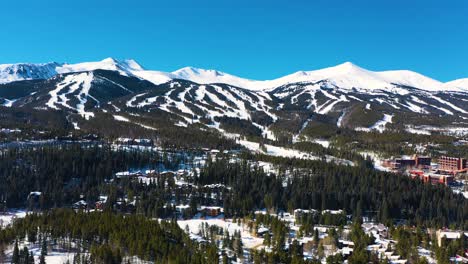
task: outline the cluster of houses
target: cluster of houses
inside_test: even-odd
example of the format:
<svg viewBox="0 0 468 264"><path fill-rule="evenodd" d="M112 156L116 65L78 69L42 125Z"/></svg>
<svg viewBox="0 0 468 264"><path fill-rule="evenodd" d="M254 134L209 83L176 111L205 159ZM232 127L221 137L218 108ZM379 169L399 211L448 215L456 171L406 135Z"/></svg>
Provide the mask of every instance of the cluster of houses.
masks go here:
<svg viewBox="0 0 468 264"><path fill-rule="evenodd" d="M384 225L380 223L363 223L362 226L363 230L367 235L371 236L375 239L373 244L368 246L367 250L377 255L381 259L388 259L390 263L405 263L409 262L405 259L403 259L394 251L397 241L388 238L388 228Z"/></svg>
<svg viewBox="0 0 468 264"><path fill-rule="evenodd" d="M362 223L362 229L366 234L375 238L375 243L368 246L367 250L378 255L382 259L387 258L392 263L407 263L407 260L403 259L394 252L395 245L397 242L388 238L388 228L384 225L380 223L368 222ZM313 258L314 254L311 245L313 242L313 237L305 236L297 238L298 231L300 227L296 220L308 214L330 214L334 215L343 214L344 210L326 210L320 211L312 209L295 209L293 214L287 213L282 213L278 215L273 214L288 223L293 235L303 246L304 258ZM347 239L351 231L351 226L345 226L341 229L343 239L339 239L336 247L329 245L324 245L327 256L339 253L346 259L348 257L353 253L354 247L354 242ZM323 239L327 237L331 229L339 230L339 226L320 225L316 225L312 228L317 231L320 239ZM257 230L257 235L261 237L270 231L266 228L262 227ZM256 214L266 214L266 211L256 211Z"/></svg>
<svg viewBox="0 0 468 264"><path fill-rule="evenodd" d="M223 217L224 210L223 207L217 206L197 206L196 211L197 214L197 218L203 219L208 217L209 218L214 218ZM176 212L179 217L181 217L187 214L187 212L192 211L192 208L188 205L177 205L176 208Z"/></svg>
<svg viewBox="0 0 468 264"><path fill-rule="evenodd" d="M74 209L80 210L79 209L83 210L88 209L103 210L108 198L107 196L101 195L95 203L90 204L83 199L84 197L85 196L81 196L79 201L75 202L72 206L73 210Z"/></svg>
<svg viewBox="0 0 468 264"><path fill-rule="evenodd" d="M130 145L143 146L154 146L154 141L151 139L130 138L117 138L114 142L114 144L123 145L127 145L132 146Z"/></svg>
<svg viewBox="0 0 468 264"><path fill-rule="evenodd" d="M373 244L369 245L366 250L376 255L381 259L387 259L390 263L397 264L410 262L403 258L395 251L398 241L390 239L389 228L383 224L370 221L365 222L360 226L365 234L374 238ZM322 211L310 209L297 209L292 213L285 212L277 214L269 214L266 210L256 211L255 214L267 214L278 217L284 222L289 224L291 239L297 239L303 247L303 253L305 258L313 258L317 252L312 248L314 237L306 236L298 237L298 232L300 229L300 225L296 220L308 214L323 214L327 213L336 214L342 214L343 210L326 210ZM351 232L351 226L345 226L341 228L341 236L336 246L324 245L325 252L325 256L333 255L339 253L346 259L353 253L354 247L354 242L349 240L349 235ZM442 229L435 232L438 245L443 247L443 241L448 241L463 238L468 240L468 231ZM316 225L312 228L317 231L320 239L326 238L330 233L330 229L339 230L338 226ZM434 253L427 249L418 246L418 253L421 257L425 257L429 263L436 263L434 257ZM256 237L262 237L271 232L267 227L259 226L256 232ZM468 251L466 256L453 256L451 260L454 262L464 263L468 263Z"/></svg>

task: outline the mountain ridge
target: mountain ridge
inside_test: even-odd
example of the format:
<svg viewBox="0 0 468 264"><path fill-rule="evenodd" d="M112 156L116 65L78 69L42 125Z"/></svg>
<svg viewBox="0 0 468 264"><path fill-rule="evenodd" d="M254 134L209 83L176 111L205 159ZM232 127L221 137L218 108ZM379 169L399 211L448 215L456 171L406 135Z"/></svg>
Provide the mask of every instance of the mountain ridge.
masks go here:
<svg viewBox="0 0 468 264"><path fill-rule="evenodd" d="M424 131L424 133L450 128L454 131L466 131L468 127L468 92L427 91L415 88L390 84L390 88L379 90L368 90L346 87L346 83L339 83L339 78L333 78L312 82L306 82L313 73L321 78L330 71L338 77L349 76L349 72L373 77L377 84L383 77L351 64L341 65L341 69L332 68L324 71L311 73L299 72L295 76L306 76L305 82L290 83L270 90L251 90L224 83L202 84L188 80L177 79L181 73L164 75L154 71L147 71L133 61L127 61L118 65L115 60L107 60L101 63L67 66L65 72L71 69L79 72L62 73L48 79L18 81L0 85L0 105L3 111L18 111L41 116L41 122L49 122L49 117L39 112L44 112L63 117L66 123L74 126L74 130L85 129L89 131L101 130L103 122L110 126L126 124L140 129L153 130L162 126L183 127L203 131L214 129L229 136L229 133L272 140L296 140L298 136L312 129L329 132L338 129L348 129L358 131L383 131L387 129L391 131ZM223 74L215 71L201 72L193 68L184 68L185 73L205 75L215 77ZM135 75L144 73L166 79L160 85ZM343 77L341 81L350 81Z"/></svg>
<svg viewBox="0 0 468 264"><path fill-rule="evenodd" d="M423 75L419 73L407 70L373 71L362 68L350 62L346 62L335 66L309 71L298 71L272 80L254 80L240 77L216 70L204 69L189 66L170 72L147 70L133 59L119 60L112 58L108 58L95 62L85 62L73 64L55 62L34 64L30 63L4 64L0 65L0 83L6 83L23 80L48 79L55 75L76 72L99 70L107 70L116 71L125 76L132 76L149 81L157 85L176 79L181 79L203 84L223 83L242 88L259 91L265 91L293 83L297 83L326 81L331 85L344 89L384 90L402 86L406 86L428 91L449 91L464 92L468 91L468 78L455 80L444 83Z"/></svg>

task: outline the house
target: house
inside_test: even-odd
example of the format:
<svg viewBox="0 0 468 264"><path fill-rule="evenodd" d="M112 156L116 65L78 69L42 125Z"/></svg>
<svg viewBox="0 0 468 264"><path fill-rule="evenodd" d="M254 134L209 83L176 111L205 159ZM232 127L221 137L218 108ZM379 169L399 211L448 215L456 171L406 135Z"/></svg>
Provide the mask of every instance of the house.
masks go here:
<svg viewBox="0 0 468 264"><path fill-rule="evenodd" d="M98 210L103 210L105 205L107 201L107 198L109 197L105 196L101 195L100 197L99 195L99 199L95 204L95 209Z"/></svg>
<svg viewBox="0 0 468 264"><path fill-rule="evenodd" d="M204 215L212 217L216 217L220 215L222 213L223 209L222 207L216 206L201 206L200 210Z"/></svg>
<svg viewBox="0 0 468 264"><path fill-rule="evenodd" d="M87 201L81 200L77 202L72 205L72 208L75 209L86 209L87 207L87 203L85 202Z"/></svg>
<svg viewBox="0 0 468 264"><path fill-rule="evenodd" d="M342 254L342 255L346 257L347 256L351 255L354 249L355 243L351 241L345 240L340 239L339 241L338 239L338 247L339 247Z"/></svg>
<svg viewBox="0 0 468 264"><path fill-rule="evenodd" d="M450 240L454 240L462 238L466 239L467 236L468 238L468 232L465 232L457 230L453 230L445 229L443 230L439 229L436 233L437 242L439 246L442 246L443 242L443 239Z"/></svg>
<svg viewBox="0 0 468 264"><path fill-rule="evenodd" d="M187 203L187 205L180 204L182 205L178 205L174 208L176 208L176 213L181 216L185 216L188 211L190 211L190 207Z"/></svg>
<svg viewBox="0 0 468 264"><path fill-rule="evenodd" d="M380 223L379 224L371 223L363 223L362 226L363 230L366 234L371 235L377 238L386 238L388 234L388 228L384 225Z"/></svg>
<svg viewBox="0 0 468 264"><path fill-rule="evenodd" d="M258 229L256 233L257 237L264 237L265 234L269 233L269 229L265 227L262 227L258 228Z"/></svg>
<svg viewBox="0 0 468 264"><path fill-rule="evenodd" d="M311 209L295 209L294 212L294 216L297 220L298 219L305 215L313 214L317 214L318 212L317 210Z"/></svg>
<svg viewBox="0 0 468 264"><path fill-rule="evenodd" d="M123 138L117 138L114 143L116 144L127 145L148 146L152 146L154 145L154 141L151 139L141 139Z"/></svg>
<svg viewBox="0 0 468 264"><path fill-rule="evenodd" d="M324 210L322 211L322 215L325 214L334 214L332 215L342 214L344 211L340 209L338 210L330 210L326 209L328 210Z"/></svg>

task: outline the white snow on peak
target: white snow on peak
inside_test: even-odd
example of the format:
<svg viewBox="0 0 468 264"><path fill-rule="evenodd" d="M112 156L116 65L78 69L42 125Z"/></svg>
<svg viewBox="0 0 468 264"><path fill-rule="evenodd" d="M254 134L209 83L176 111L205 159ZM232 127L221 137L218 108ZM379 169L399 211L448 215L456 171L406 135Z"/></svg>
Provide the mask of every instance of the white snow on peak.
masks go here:
<svg viewBox="0 0 468 264"><path fill-rule="evenodd" d="M406 70L399 70L395 71L385 71L377 73L388 82L418 88L425 90L434 91L439 91L442 87L442 83L438 81L425 76L418 73Z"/></svg>
<svg viewBox="0 0 468 264"><path fill-rule="evenodd" d="M73 64L65 64L56 68L57 73L63 74L64 73L81 72L98 70L104 70L117 71L122 74L126 76L132 75L131 71L142 71L143 69L136 61L132 60L126 60L120 61L113 58L107 58L103 60L96 62L88 62Z"/></svg>
<svg viewBox="0 0 468 264"><path fill-rule="evenodd" d="M46 79L58 74L77 72L93 71L99 69L117 71L123 75L136 77L157 84L161 84L174 79L182 79L191 81L201 84L224 83L232 86L259 91L265 91L289 84L303 82L313 83L322 82L322 84L331 88L371 90L389 90L404 92L400 86L407 86L429 91L455 91L468 92L468 78L445 83L440 82L415 72L404 70L382 71L371 71L360 67L350 62L346 62L335 66L311 71L299 71L273 80L251 80L215 70L209 70L191 67L185 67L172 72L146 70L134 60L117 60L113 58L108 58L101 61L72 64L49 63L45 64L8 64L0 65L0 84L19 80L40 79Z"/></svg>
<svg viewBox="0 0 468 264"><path fill-rule="evenodd" d="M4 64L0 65L0 84L4 83L8 83L16 81L30 80L37 79L47 79L53 77L58 73L54 70L60 64L53 62L49 63L35 64L28 63L8 64Z"/></svg>
<svg viewBox="0 0 468 264"><path fill-rule="evenodd" d="M170 73L176 78L180 79L189 80L201 84L223 83L243 88L255 89L255 85L256 81L246 79L215 70L208 70L191 67L185 67Z"/></svg>
<svg viewBox="0 0 468 264"><path fill-rule="evenodd" d="M398 71L387 71L375 72L364 69L350 62L345 62L345 63L335 66L313 71L302 71L268 82L273 82L277 85L282 83L282 85L290 83L301 82L312 82L325 81L328 86L333 86L344 89L350 89L354 88L358 89L373 90L377 89L382 90L393 88L399 85L410 86L424 90L435 91L440 89L441 83L437 81L414 72L404 70Z"/></svg>
<svg viewBox="0 0 468 264"><path fill-rule="evenodd" d="M445 83L443 84L444 90L456 90L461 91L468 92L468 78L462 78L464 79L459 79Z"/></svg>
<svg viewBox="0 0 468 264"><path fill-rule="evenodd" d="M443 86L441 82L432 79L415 72L404 70L375 72L364 69L350 62L346 62L335 66L312 71L300 71L276 79L263 81L246 79L215 70L207 70L190 67L186 67L173 72L171 77L193 81L201 84L218 83L224 83L243 88L254 90L266 90L289 84L303 82L308 82L315 83L321 81L325 82L327 86L345 89L384 90L398 88L398 86L408 86L430 91L449 90L454 90Z"/></svg>

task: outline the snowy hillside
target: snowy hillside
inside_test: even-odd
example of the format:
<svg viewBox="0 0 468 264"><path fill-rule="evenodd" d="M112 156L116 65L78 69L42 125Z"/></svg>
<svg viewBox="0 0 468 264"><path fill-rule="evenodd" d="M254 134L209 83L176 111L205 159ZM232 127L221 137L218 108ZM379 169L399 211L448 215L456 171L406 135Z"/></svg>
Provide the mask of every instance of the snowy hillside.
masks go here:
<svg viewBox="0 0 468 264"><path fill-rule="evenodd" d="M468 92L468 78L463 78L465 79L460 79L448 82L443 84L444 89L449 90L457 90L465 92Z"/></svg>
<svg viewBox="0 0 468 264"><path fill-rule="evenodd" d="M56 68L60 65L57 63L33 64L21 63L19 64L4 64L0 65L0 84L4 83L8 83L18 81L38 79L47 79L52 77L57 74Z"/></svg>
<svg viewBox="0 0 468 264"><path fill-rule="evenodd" d="M20 80L47 79L57 74L73 73L86 71L103 70L116 71L125 76L132 76L149 81L157 85L176 79L186 80L201 84L223 83L233 86L256 91L263 90L269 90L292 83L311 83L322 82L327 84L330 88L351 89L360 89L365 91L395 89L402 87L410 87L432 92L441 91L467 91L468 87L467 79L456 80L451 82L443 83L415 72L405 70L383 71L378 72L364 69L350 62L346 62L336 66L310 71L301 71L272 80L250 80L215 70L208 70L190 67L186 67L172 72L155 71L145 69L134 60L117 60L110 57L101 61L72 64L49 63L45 64L8 64L0 65L0 83L6 83Z"/></svg>
<svg viewBox="0 0 468 264"><path fill-rule="evenodd" d="M134 60L118 60L110 58L101 61L72 64L20 64L0 66L0 105L12 109L29 109L67 113L66 121L76 127L82 126L83 120L94 122L104 113L114 117L109 122L136 124L144 128L153 129L158 121L168 122L179 127L212 127L222 132L275 139L284 132L296 137L310 126L336 127L364 131L415 131L415 127L429 127L438 129L449 127L464 130L468 125L468 79L462 79L446 83L442 83L411 71L391 71L375 72L367 70L348 62L336 66L314 71L301 71L274 80L260 81L245 79L214 70L206 70L188 67L172 72L166 72L146 70Z"/></svg>

